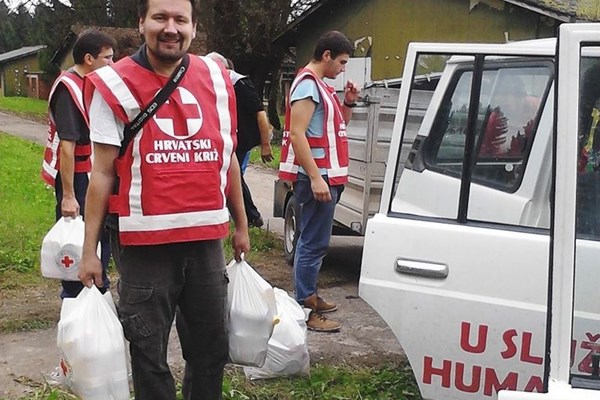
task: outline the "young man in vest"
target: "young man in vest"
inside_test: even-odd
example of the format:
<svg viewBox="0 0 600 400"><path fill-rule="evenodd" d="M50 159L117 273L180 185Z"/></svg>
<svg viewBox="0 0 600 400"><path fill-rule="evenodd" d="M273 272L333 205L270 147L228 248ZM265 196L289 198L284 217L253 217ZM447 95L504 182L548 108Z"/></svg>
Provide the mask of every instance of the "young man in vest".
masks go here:
<svg viewBox="0 0 600 400"><path fill-rule="evenodd" d="M261 100L258 95L252 81L246 76L240 74L229 67L229 60L219 53L213 52L206 55L229 69L229 74L233 84L236 95L236 106L238 118L238 145L235 153L239 162L243 163L248 153L256 146L261 145L261 158L263 162L269 162L273 160L272 151L270 143L271 137L271 126ZM244 204L247 218L250 226L261 227L264 223L262 216L253 201L251 193L244 179L244 165L241 169L241 178Z"/></svg>
<svg viewBox="0 0 600 400"><path fill-rule="evenodd" d="M330 240L335 206L348 179L348 149L346 126L352 116L352 110L358 98L359 88L350 80L345 84L343 105L339 100L333 88L324 82L323 78L335 79L343 70L355 47L341 32L331 31L318 38L312 59L297 75L291 86L286 116L279 174L280 178L294 182L294 194L300 209L299 236L297 242L294 263L294 276L296 300L311 311L307 323L308 328L315 331L334 332L340 330L341 324L322 315L337 310L337 305L323 300L317 293L318 274Z"/></svg>
<svg viewBox="0 0 600 400"><path fill-rule="evenodd" d="M130 347L134 391L137 399L175 399L175 384L167 362L167 343L176 311L180 310L189 340L181 340L189 380L183 389L185 399L221 399L223 370L228 358L227 307L227 276L222 241L229 233L230 212L235 223L232 244L236 260L249 250L248 228L242 201L239 166L235 153L237 120L234 91L226 70L212 60L187 54L196 30L196 0L139 0L139 30L146 42L134 55L86 76L84 99L90 117L90 134L94 147L94 160L86 206L86 234L79 276L84 285L90 286L101 280L101 265L94 250L108 210L119 222L111 227L111 243L119 274L119 316ZM143 111L156 113L145 121L135 136L125 142L124 129ZM177 85L166 101L156 107L152 103L158 91L172 82Z"/></svg>
<svg viewBox="0 0 600 400"><path fill-rule="evenodd" d="M89 136L88 118L85 112L82 97L83 77L96 69L112 63L115 43L111 37L97 30L86 30L79 35L74 45L72 53L75 65L63 73L56 79L49 96L49 130L42 168L42 177L47 184L54 186L56 198L56 221L63 217L74 217L84 214L85 197L89 181L88 174L91 170L91 146ZM107 288L109 283L106 272L110 256L109 236L105 234L101 244L103 275L103 289ZM82 282L62 281L62 298L76 297L83 288Z"/></svg>

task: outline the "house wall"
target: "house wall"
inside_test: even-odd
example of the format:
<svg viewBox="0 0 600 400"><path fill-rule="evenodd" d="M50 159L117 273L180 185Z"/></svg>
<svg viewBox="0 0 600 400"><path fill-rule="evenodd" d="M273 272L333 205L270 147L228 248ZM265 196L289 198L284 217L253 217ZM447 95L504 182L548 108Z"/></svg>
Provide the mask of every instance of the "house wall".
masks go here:
<svg viewBox="0 0 600 400"><path fill-rule="evenodd" d="M519 40L555 36L556 21L519 7L513 6L498 0L487 0L493 7L483 2L464 0L338 0L329 2L298 26L297 47L297 67L302 66L310 60L314 45L319 36L327 30L334 29L341 31L358 44L354 56L360 57L372 54L372 80L401 77L408 43L412 41L431 42L475 42L504 43L507 35L509 40ZM470 10L471 3L477 3L474 8Z"/></svg>
<svg viewBox="0 0 600 400"><path fill-rule="evenodd" d="M26 75L31 71L40 71L40 66L37 54L33 54L19 59L7 62L2 66L4 82L4 96L28 96L28 80Z"/></svg>

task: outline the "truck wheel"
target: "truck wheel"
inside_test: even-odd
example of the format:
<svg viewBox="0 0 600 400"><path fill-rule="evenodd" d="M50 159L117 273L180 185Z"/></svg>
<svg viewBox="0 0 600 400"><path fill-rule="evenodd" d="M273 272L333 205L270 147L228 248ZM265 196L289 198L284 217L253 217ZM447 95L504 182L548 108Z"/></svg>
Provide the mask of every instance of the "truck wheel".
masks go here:
<svg viewBox="0 0 600 400"><path fill-rule="evenodd" d="M298 215L295 197L292 195L288 202L285 210L284 221L284 251L286 260L289 265L293 265L298 235Z"/></svg>

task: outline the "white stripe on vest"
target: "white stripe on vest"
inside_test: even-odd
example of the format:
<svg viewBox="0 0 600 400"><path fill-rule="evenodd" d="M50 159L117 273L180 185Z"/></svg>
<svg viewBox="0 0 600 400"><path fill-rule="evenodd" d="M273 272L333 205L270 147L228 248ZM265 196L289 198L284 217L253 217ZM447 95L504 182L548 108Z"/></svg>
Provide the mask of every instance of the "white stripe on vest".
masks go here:
<svg viewBox="0 0 600 400"><path fill-rule="evenodd" d="M54 179L58 176L58 171L56 167L58 162L58 149L60 142L59 134L55 132L50 143L47 142L46 147L51 149L52 158L49 162L44 158L42 162L42 167L44 171ZM75 81L74 81L69 77L65 75L61 75L54 83L49 93L48 102L49 104L59 84L62 83L69 86L72 90L72 92L75 96L74 100L75 100L80 110L84 110L84 106L82 92L80 88ZM55 122L54 116L49 107L49 111L48 116L54 126Z"/></svg>
<svg viewBox="0 0 600 400"><path fill-rule="evenodd" d="M231 134L231 117L229 111L229 96L220 94L227 94L226 83L223 78L221 70L218 64L212 59L205 57L199 57L205 62L209 69L214 91L217 95L216 104L221 129L220 134L224 141L223 156L223 164L220 172L221 182L221 186L220 190L223 196L223 204L226 205L227 203L225 192L227 181L227 176L230 165L231 156L233 152L233 142Z"/></svg>
<svg viewBox="0 0 600 400"><path fill-rule="evenodd" d="M123 80L111 66L106 66L95 71L98 76L102 79L111 90L122 107L125 111L130 122L140 113L141 108L137 101Z"/></svg>

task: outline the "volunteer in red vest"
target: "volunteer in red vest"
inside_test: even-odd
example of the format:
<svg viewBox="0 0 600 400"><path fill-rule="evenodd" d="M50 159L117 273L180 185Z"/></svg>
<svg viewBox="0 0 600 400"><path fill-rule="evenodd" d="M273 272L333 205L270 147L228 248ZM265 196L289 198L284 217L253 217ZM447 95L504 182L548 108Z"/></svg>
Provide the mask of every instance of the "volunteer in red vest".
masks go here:
<svg viewBox="0 0 600 400"><path fill-rule="evenodd" d="M359 93L358 87L351 81L347 82L344 89L344 101L340 102L333 87L324 82L323 78L335 79L343 71L355 46L340 32L329 31L319 38L314 49L313 58L297 75L291 86L286 115L279 174L280 178L294 182L293 189L300 213L298 237L293 268L296 300L310 311L307 327L315 331L332 332L339 331L341 324L337 321L326 318L323 314L337 310L337 305L320 297L317 292L317 284L320 267L329 247L335 207L348 180L348 146L345 126L349 121Z"/></svg>
<svg viewBox="0 0 600 400"><path fill-rule="evenodd" d="M97 30L86 30L79 35L73 47L72 53L75 65L63 73L56 79L49 96L49 125L48 138L42 165L42 177L45 182L55 188L56 202L56 221L63 217L75 217L84 214L85 197L89 181L88 175L91 170L91 146L89 136L88 118L84 109L82 95L83 77L96 69L112 63L115 43L111 37ZM102 288L106 289L109 283L106 272L110 256L108 236L104 234L101 249L104 276ZM80 282L62 281L62 298L77 296L84 286Z"/></svg>
<svg viewBox="0 0 600 400"><path fill-rule="evenodd" d="M90 116L90 134L94 149L94 159L86 208L86 233L79 277L87 287L101 280L101 264L94 250L107 212L115 216L115 223L111 225L111 243L119 275L119 315L130 349L134 391L137 399L175 399L175 384L167 362L167 344L175 313L179 308L189 339L181 342L188 378L183 389L185 399L221 399L223 369L228 357L227 310L227 275L223 250L223 239L228 236L230 215L236 224L231 243L236 260L249 250L248 228L242 200L239 165L235 154L237 122L234 91L226 70L213 60L188 54L188 50L196 31L196 2L192 0L143 0L138 2L139 30L146 42L135 54L87 76L84 86L84 100ZM140 113L156 113L142 124L135 136L123 132ZM155 107L151 105L156 95L170 82L176 82L176 86L166 101Z"/></svg>

